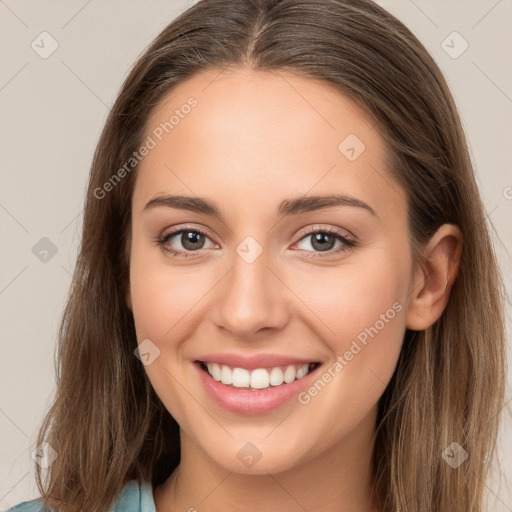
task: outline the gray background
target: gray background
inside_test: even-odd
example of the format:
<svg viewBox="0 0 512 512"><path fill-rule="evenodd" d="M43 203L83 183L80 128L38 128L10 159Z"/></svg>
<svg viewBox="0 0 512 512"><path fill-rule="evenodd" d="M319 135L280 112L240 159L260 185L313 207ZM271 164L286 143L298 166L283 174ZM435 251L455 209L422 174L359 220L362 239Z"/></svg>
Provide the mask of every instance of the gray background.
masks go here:
<svg viewBox="0 0 512 512"><path fill-rule="evenodd" d="M67 294L80 233L82 205L92 154L107 114L131 65L149 42L192 1L106 1L93 0L53 1L0 0L0 115L1 181L0 204L1 237L0 300L2 355L0 361L0 510L37 495L30 452L35 448L36 431L54 391L53 355L59 319ZM404 22L428 48L446 76L460 110L489 218L496 228L495 244L510 295L512 183L511 163L512 103L512 33L509 29L512 18L512 0L401 0L380 0L380 4ZM512 511L511 380L509 376L500 445L503 476L489 481L490 511ZM59 46L47 59L39 55L50 50L53 38ZM509 331L511 306L507 300L507 319ZM466 40L469 46L459 56ZM46 30L51 36L39 36Z"/></svg>

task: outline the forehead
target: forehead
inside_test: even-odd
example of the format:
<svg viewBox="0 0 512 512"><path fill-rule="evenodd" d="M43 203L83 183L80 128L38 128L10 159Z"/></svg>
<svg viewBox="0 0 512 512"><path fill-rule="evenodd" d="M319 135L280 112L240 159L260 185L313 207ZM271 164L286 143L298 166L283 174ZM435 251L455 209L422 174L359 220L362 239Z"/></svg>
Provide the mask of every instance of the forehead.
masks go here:
<svg viewBox="0 0 512 512"><path fill-rule="evenodd" d="M389 201L389 194L397 193L398 185L392 183L386 169L386 148L370 117L351 99L324 83L280 70L272 72L254 71L244 67L225 70L208 70L182 83L169 93L152 112L146 125L146 137L154 139L155 145L139 166L134 198L134 204L149 200L154 194L171 192L214 197L224 204L237 203L237 211L256 207L269 208L281 198L309 194L321 194L338 191L356 196L379 207Z"/></svg>
<svg viewBox="0 0 512 512"><path fill-rule="evenodd" d="M322 149L333 148L338 151L339 139L349 130L374 148L382 145L377 133L372 134L373 120L352 100L326 83L296 75L282 70L270 71L257 71L242 67L225 70L208 70L182 83L170 92L151 113L147 125L148 133L170 120L176 114L171 122L173 135L184 134L192 122L197 143L203 142L202 134L209 138L213 132L218 133L217 142L225 135L229 135L228 144L241 146L250 139L255 150L262 145L283 148L284 142L290 153L302 146L307 141L312 147L319 137L325 140ZM190 110L187 105L192 97L198 105ZM197 132L197 125L201 125L201 130ZM189 112L183 114L180 110Z"/></svg>

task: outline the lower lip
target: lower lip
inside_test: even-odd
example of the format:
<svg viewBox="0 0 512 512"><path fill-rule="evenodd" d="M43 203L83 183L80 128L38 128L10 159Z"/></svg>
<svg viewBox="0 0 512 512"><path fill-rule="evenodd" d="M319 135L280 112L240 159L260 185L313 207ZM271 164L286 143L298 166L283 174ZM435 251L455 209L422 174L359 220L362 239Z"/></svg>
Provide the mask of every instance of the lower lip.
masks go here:
<svg viewBox="0 0 512 512"><path fill-rule="evenodd" d="M321 367L321 364L315 368L305 376L288 384L283 383L282 385L260 390L251 390L247 388L236 388L225 385L217 381L206 371L203 368L199 362L195 361L193 364L199 373L199 377L205 389L216 403L223 408L232 412L244 414L259 414L274 411L283 405L299 395L299 393L309 386L312 380L316 378L317 374Z"/></svg>

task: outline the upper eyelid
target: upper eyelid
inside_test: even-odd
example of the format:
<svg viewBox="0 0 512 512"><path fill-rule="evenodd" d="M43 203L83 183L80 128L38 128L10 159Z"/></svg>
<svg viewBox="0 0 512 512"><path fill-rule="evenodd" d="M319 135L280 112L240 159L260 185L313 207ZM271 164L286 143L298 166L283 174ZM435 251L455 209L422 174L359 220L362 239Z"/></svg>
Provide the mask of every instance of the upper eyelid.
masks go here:
<svg viewBox="0 0 512 512"><path fill-rule="evenodd" d="M163 230L161 237L165 237L171 235L175 235L184 231L193 231L201 233L211 238L210 232L207 228L202 226L198 228L196 225L179 225L178 227L174 227Z"/></svg>
<svg viewBox="0 0 512 512"><path fill-rule="evenodd" d="M327 226L319 224L314 224L301 229L297 234L300 240L305 236L310 235L317 232L322 232L322 231L334 233L345 238L345 234L341 234L340 231L347 234L346 238L356 238L349 230L335 226Z"/></svg>

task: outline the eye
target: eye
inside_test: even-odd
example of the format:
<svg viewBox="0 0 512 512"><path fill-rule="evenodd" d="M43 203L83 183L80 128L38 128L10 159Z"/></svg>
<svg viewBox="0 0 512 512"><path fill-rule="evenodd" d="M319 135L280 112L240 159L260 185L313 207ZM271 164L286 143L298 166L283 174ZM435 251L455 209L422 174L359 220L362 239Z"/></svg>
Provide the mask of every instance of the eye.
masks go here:
<svg viewBox="0 0 512 512"><path fill-rule="evenodd" d="M162 236L157 238L156 241L161 247L165 251L174 255L174 256L185 257L194 256L194 252L198 251L205 248L209 248L214 245L206 234L202 230L194 229L181 228L163 234ZM208 241L212 244L209 246L205 243ZM176 245L178 245L176 250Z"/></svg>
<svg viewBox="0 0 512 512"><path fill-rule="evenodd" d="M303 233L301 240L295 245L303 243L303 247L298 248L314 254L307 256L315 258L327 257L333 254L349 251L357 245L354 239L348 237L346 232L331 227L325 228L315 228ZM325 256L319 253L327 253Z"/></svg>
<svg viewBox="0 0 512 512"><path fill-rule="evenodd" d="M331 227L320 227L314 226L306 231L301 232L302 238L294 245L303 244L306 246L298 248L311 254L306 257L315 258L319 258L326 257L351 250L356 244L355 240L347 236L347 232ZM197 256L193 253L199 252L203 249L211 248L215 245L204 231L196 228L190 228L182 227L166 233L155 239L155 242L166 252L178 257L186 257Z"/></svg>

